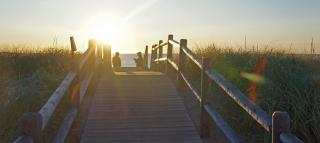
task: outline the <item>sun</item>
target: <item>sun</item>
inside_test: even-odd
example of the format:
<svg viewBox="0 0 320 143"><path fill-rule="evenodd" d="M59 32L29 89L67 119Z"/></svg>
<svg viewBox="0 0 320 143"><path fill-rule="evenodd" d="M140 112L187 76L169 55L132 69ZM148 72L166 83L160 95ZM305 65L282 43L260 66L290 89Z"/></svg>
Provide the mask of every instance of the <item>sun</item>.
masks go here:
<svg viewBox="0 0 320 143"><path fill-rule="evenodd" d="M100 24L93 26L92 30L90 31L89 36L91 38L93 38L99 41L105 42L111 44L115 43L116 42L120 32L120 29L118 25L105 23L106 24Z"/></svg>

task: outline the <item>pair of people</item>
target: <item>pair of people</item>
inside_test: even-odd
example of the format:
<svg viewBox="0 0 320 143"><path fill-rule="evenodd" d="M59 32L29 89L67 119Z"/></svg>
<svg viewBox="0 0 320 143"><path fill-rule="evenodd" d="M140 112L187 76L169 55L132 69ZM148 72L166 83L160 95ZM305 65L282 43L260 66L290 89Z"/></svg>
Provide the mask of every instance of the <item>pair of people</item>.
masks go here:
<svg viewBox="0 0 320 143"><path fill-rule="evenodd" d="M121 60L119 52L116 52L114 58L113 56L112 61L113 67L117 68L120 67L121 67ZM135 64L136 62L136 67L142 68L143 66L143 59L142 54L143 53L139 52L138 51L137 56L138 57L134 58Z"/></svg>

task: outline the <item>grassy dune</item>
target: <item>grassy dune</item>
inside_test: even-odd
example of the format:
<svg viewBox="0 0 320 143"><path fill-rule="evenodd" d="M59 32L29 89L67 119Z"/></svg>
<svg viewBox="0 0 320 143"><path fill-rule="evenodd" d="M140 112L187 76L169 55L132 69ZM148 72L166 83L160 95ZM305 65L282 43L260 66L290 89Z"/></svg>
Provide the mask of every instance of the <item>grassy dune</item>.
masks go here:
<svg viewBox="0 0 320 143"><path fill-rule="evenodd" d="M39 110L49 97L53 91L62 80L69 70L69 67L71 58L69 52L66 48L32 48L17 46L19 47L0 47L0 120L0 142L9 142L13 140L17 134L18 121L23 112L35 112ZM53 129L57 125L52 125L49 130ZM59 124L55 121L51 121L54 124ZM62 114L58 110L56 114Z"/></svg>
<svg viewBox="0 0 320 143"><path fill-rule="evenodd" d="M278 52L271 50L262 50L258 51L223 48L218 48L213 45L203 48L196 49L196 53L201 56L211 57L212 62L211 67L215 69L236 86L244 93L249 96L248 98L254 103L261 107L270 115L276 110L288 112L291 118L291 126L294 133L307 142L320 142L320 84L319 80L320 72L319 68L320 60L315 60L313 56L306 56L294 55L283 52ZM270 141L270 136L265 133L262 128L257 125L252 119L226 96L213 85L214 92L214 96L211 97L214 104L235 129L239 133L245 138L246 142L265 142ZM258 75L255 73L261 73L260 77L253 77L249 75Z"/></svg>

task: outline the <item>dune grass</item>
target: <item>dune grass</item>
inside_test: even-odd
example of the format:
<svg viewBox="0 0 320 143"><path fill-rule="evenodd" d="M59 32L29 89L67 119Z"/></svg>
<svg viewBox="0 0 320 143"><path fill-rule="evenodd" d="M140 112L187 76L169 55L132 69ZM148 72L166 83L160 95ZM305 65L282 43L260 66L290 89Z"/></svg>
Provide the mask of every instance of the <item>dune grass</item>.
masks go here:
<svg viewBox="0 0 320 143"><path fill-rule="evenodd" d="M42 47L33 48L22 46L14 46L12 47L0 47L0 118L0 142L12 142L18 133L17 128L18 130L19 119L24 112L36 112L41 108L69 70L71 57L67 48L40 48ZM61 114L59 110L57 114ZM66 106L65 104L60 106ZM49 128L55 128L54 126Z"/></svg>
<svg viewBox="0 0 320 143"><path fill-rule="evenodd" d="M320 84L319 80L320 72L319 68L320 60L315 60L313 56L290 54L283 51L263 50L258 51L229 48L218 48L213 44L207 47L194 49L199 56L210 57L212 61L211 66L242 91L255 104L261 107L271 116L273 111L287 111L291 118L291 126L293 133L297 135L306 142L320 142ZM270 142L270 136L241 109L228 97L222 92L216 88L217 86L213 85L213 95L211 99L212 104L218 108L223 115L236 130L245 140L245 142ZM256 77L244 76L244 73L254 75L260 74L259 79L264 81L255 80Z"/></svg>

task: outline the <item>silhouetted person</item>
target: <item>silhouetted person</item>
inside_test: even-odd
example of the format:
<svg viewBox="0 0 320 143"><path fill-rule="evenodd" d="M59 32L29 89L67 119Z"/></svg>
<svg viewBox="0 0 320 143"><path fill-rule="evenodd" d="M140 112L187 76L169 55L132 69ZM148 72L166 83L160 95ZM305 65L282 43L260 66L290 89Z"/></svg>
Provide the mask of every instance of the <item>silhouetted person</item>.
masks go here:
<svg viewBox="0 0 320 143"><path fill-rule="evenodd" d="M112 61L113 67L117 68L120 67L121 67L121 61L119 52L116 52L114 58L113 56Z"/></svg>
<svg viewBox="0 0 320 143"><path fill-rule="evenodd" d="M136 67L144 68L143 67L143 60L142 53L140 52L137 53L137 58L134 58L135 64L136 62Z"/></svg>

